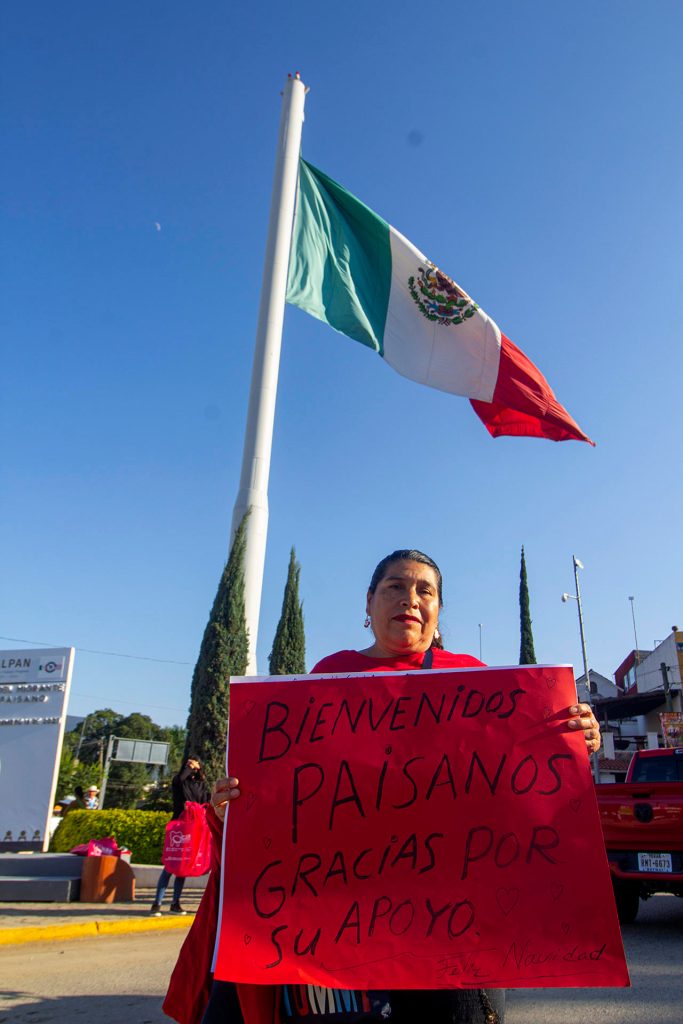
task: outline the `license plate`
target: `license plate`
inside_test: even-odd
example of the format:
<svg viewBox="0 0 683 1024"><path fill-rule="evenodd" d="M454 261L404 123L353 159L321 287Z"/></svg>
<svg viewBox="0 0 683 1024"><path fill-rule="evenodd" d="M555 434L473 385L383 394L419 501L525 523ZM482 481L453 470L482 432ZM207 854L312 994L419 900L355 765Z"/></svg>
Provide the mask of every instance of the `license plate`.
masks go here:
<svg viewBox="0 0 683 1024"><path fill-rule="evenodd" d="M649 872L668 873L672 873L672 859L671 854L665 853L638 853L638 867L640 871Z"/></svg>

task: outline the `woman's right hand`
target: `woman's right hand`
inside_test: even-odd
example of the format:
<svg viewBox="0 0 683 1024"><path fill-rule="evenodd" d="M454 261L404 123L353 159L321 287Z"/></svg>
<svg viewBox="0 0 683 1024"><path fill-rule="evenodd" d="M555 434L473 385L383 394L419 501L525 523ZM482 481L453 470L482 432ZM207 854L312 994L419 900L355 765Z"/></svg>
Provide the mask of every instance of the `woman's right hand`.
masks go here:
<svg viewBox="0 0 683 1024"><path fill-rule="evenodd" d="M232 777L226 778L224 777L217 780L211 793L210 801L213 808L214 812L220 821L224 821L228 802L239 797L241 793L239 787L239 779Z"/></svg>

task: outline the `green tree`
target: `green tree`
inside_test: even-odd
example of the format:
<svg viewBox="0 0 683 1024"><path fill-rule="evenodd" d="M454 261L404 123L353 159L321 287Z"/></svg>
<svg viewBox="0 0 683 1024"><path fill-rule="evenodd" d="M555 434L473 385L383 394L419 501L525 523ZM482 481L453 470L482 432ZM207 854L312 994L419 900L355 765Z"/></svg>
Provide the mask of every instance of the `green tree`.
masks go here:
<svg viewBox="0 0 683 1024"><path fill-rule="evenodd" d="M70 746L65 742L62 748L56 794L56 799L62 799L67 796L74 795L75 786L79 785L85 790L90 785L99 785L101 778L99 764L88 764L76 759Z"/></svg>
<svg viewBox="0 0 683 1024"><path fill-rule="evenodd" d="M112 762L106 788L106 808L135 809L143 798L147 787L152 785L150 770L147 765L136 763L118 762Z"/></svg>
<svg viewBox="0 0 683 1024"><path fill-rule="evenodd" d="M169 744L169 753L167 766L160 772L159 777L152 786L147 788L143 799L139 806L145 810L173 811L173 800L171 784L172 778L183 766L183 754L186 736L186 728L178 726L171 726L161 730L162 734L158 737Z"/></svg>
<svg viewBox="0 0 683 1024"><path fill-rule="evenodd" d="M135 712L125 717L122 717L116 727L116 734L128 738L155 740L160 738L161 727L156 724L148 715Z"/></svg>
<svg viewBox="0 0 683 1024"><path fill-rule="evenodd" d="M521 554L519 595L520 617L520 645L519 664L536 664L529 599L527 575L524 549L522 545Z"/></svg>
<svg viewBox="0 0 683 1024"><path fill-rule="evenodd" d="M154 810L159 811L172 811L173 807L173 799L171 781L171 776L169 775L161 778L148 789L138 807L142 810L150 811Z"/></svg>
<svg viewBox="0 0 683 1024"><path fill-rule="evenodd" d="M134 809L143 798L148 787L152 785L154 767L136 763L112 761L110 768L106 792L106 808L117 808ZM118 737L145 740L159 740L163 730L146 714L135 712L127 716L118 716L117 722L113 723L109 731Z"/></svg>
<svg viewBox="0 0 683 1024"><path fill-rule="evenodd" d="M109 708L92 711L70 734L80 739L80 734L83 729L83 742L89 739L108 737L111 732L115 732L118 723L125 717Z"/></svg>
<svg viewBox="0 0 683 1024"><path fill-rule="evenodd" d="M88 714L84 720L65 736L65 743L68 742L75 756L84 764L97 764L102 768L108 739L111 734L116 734L123 716L109 708L97 710Z"/></svg>
<svg viewBox="0 0 683 1024"><path fill-rule="evenodd" d="M169 743L169 752L168 763L162 774L163 777L169 779L181 769L184 763L183 758L187 733L185 727L175 725L163 729L163 734L160 738Z"/></svg>
<svg viewBox="0 0 683 1024"><path fill-rule="evenodd" d="M80 784L85 790L89 784L101 785L103 766L108 737L116 728L122 717L111 709L101 709L91 713L73 729L64 735L57 786L57 799L73 794L75 786Z"/></svg>
<svg viewBox="0 0 683 1024"><path fill-rule="evenodd" d="M305 637L302 604L299 599L300 566L296 561L295 550L292 546L283 600L282 609L269 659L269 670L271 675L305 674Z"/></svg>
<svg viewBox="0 0 683 1024"><path fill-rule="evenodd" d="M137 712L124 716L110 709L100 709L89 714L86 719L64 737L58 784L58 796L64 796L73 792L75 785L81 784L85 790L89 784L101 785L108 740L111 735L125 738L155 740L169 742L169 758L166 767L112 761L107 783L106 808L134 808L154 790L164 788L164 778L169 783L180 762L185 739L185 729L179 726L161 727L147 715ZM154 809L167 809L164 801L156 801ZM170 798L166 798L168 809L172 808Z"/></svg>
<svg viewBox="0 0 683 1024"><path fill-rule="evenodd" d="M248 658L248 635L246 626L244 596L244 560L246 541L246 515L236 532L227 563L221 577L215 599L203 637L192 681L190 713L188 718L185 757L194 753L202 760L209 782L224 774L227 720L229 705L229 677L246 673Z"/></svg>

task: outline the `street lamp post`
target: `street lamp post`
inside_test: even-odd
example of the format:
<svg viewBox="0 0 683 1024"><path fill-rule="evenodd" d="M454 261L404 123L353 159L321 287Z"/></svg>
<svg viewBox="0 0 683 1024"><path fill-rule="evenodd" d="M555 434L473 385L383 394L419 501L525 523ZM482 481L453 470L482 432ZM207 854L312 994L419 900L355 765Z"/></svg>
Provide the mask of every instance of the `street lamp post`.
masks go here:
<svg viewBox="0 0 683 1024"><path fill-rule="evenodd" d="M570 598L577 602L582 654L587 690L587 701L591 708L593 704L592 697L584 627L583 614L578 573L578 569L584 569L583 563L573 554L573 565L576 594L562 593L562 601L567 602ZM600 778L598 751L592 753L593 773L595 782L599 784Z"/></svg>
<svg viewBox="0 0 683 1024"><path fill-rule="evenodd" d="M81 730L79 740L76 751L75 756L76 761L79 759L81 747L84 739L88 718L91 716L88 714L85 718L81 724Z"/></svg>
<svg viewBox="0 0 683 1024"><path fill-rule="evenodd" d="M110 734L108 742L107 751L105 759L104 768L99 798L99 810L103 809L104 802L106 794L108 780L113 751L113 747L116 737Z"/></svg>
<svg viewBox="0 0 683 1024"><path fill-rule="evenodd" d="M639 661L639 650L637 637L636 624L634 609L634 596L629 596L628 600L630 601L631 605L635 644L634 659L634 681L636 690L637 692L637 669Z"/></svg>

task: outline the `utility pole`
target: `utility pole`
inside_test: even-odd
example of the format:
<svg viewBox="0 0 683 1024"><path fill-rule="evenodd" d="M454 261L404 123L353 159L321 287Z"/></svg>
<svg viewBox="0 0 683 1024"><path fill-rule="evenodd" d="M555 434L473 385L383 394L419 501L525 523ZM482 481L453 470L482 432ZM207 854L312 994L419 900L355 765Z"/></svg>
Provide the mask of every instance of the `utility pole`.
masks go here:
<svg viewBox="0 0 683 1024"><path fill-rule="evenodd" d="M631 602L631 607L635 642L634 661L634 683L637 692L637 672L639 661L639 653L634 606L634 596L629 596L628 600Z"/></svg>
<svg viewBox="0 0 683 1024"><path fill-rule="evenodd" d="M116 738L114 735L110 735L106 754L99 801L99 809L103 809L111 760L113 749L113 745Z"/></svg>
<svg viewBox="0 0 683 1024"><path fill-rule="evenodd" d="M584 564L574 555L572 555L576 594L572 595L567 593L562 594L562 601L566 602L570 599L576 600L577 604L582 654L587 691L587 702L592 709L593 703L591 690L590 673L588 661L584 629L583 612L580 591L578 569L584 569ZM596 783L600 783L599 755L597 751L593 751L592 758L593 776Z"/></svg>
<svg viewBox="0 0 683 1024"><path fill-rule="evenodd" d="M670 686L668 674L668 668L665 662L660 662L660 668L663 679L663 683L665 698L667 712L673 712L673 705L670 690Z"/></svg>
<svg viewBox="0 0 683 1024"><path fill-rule="evenodd" d="M81 725L81 730L78 744L75 756L76 760L80 759L79 758L81 748L85 734L86 725L90 716L87 714Z"/></svg>

